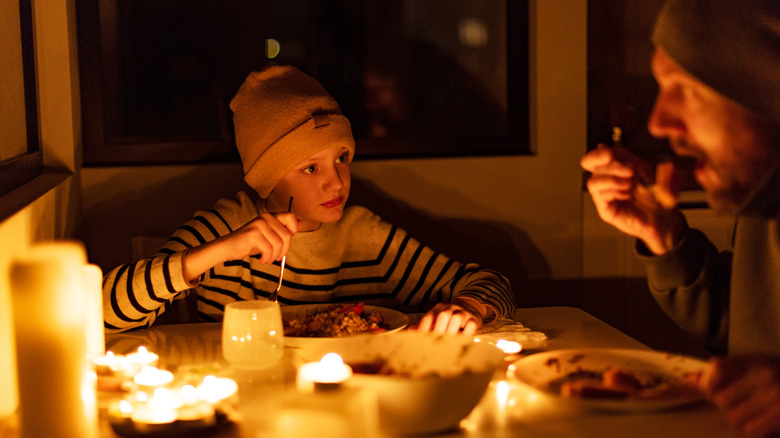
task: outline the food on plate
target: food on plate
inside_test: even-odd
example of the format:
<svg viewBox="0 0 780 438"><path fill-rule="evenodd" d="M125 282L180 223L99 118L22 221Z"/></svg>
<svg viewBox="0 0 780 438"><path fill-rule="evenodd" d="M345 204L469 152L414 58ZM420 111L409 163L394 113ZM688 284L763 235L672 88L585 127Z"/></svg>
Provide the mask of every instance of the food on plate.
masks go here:
<svg viewBox="0 0 780 438"><path fill-rule="evenodd" d="M627 370L614 367L609 367L600 371L581 369L571 372L550 382L547 389L566 398L599 399L615 399L650 400L674 397L687 397L697 393L698 372L686 373L679 376L673 376L657 372L644 371L640 372Z"/></svg>
<svg viewBox="0 0 780 438"><path fill-rule="evenodd" d="M365 311L363 303L356 304L334 304L308 312L299 314L294 318L284 321L284 335L296 337L338 337L370 332L383 332L388 329L380 311Z"/></svg>

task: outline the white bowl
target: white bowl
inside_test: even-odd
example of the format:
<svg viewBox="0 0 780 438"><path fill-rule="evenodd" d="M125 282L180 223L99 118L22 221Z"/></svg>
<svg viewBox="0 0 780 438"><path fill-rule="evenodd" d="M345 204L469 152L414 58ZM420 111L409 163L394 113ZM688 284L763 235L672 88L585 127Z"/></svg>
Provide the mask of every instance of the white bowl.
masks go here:
<svg viewBox="0 0 780 438"><path fill-rule="evenodd" d="M360 335L343 339L338 342L326 343L300 351L300 358L308 362L320 360L323 355L330 352L338 353L347 364L368 363L383 359L393 371L404 375L379 375L355 374L347 381L346 385L374 392L378 400L380 425L384 433L395 434L418 434L438 432L457 428L460 421L470 413L483 396L496 370L503 366L503 352L494 346L484 343L475 343L471 337L454 335L445 335L411 331L403 331L383 336Z"/></svg>

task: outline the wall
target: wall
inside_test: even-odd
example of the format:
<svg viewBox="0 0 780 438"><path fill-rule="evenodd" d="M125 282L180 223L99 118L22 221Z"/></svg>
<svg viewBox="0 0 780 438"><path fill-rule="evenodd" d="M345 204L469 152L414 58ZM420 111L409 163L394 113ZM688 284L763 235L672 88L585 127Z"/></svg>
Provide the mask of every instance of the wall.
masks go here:
<svg viewBox="0 0 780 438"><path fill-rule="evenodd" d="M73 3L63 0L35 3L34 18L39 94L39 114L41 139L44 156L44 164L50 168L46 174L32 181L10 195L15 200L24 199L27 206L0 223L0 389L0 419L13 412L18 401L15 380L15 352L12 332L13 322L10 307L10 289L8 277L8 267L12 258L36 242L71 237L78 219L79 203L78 176L71 176L77 169L77 142L79 127L77 68ZM24 102L6 101L2 104L18 105ZM0 62L0 76L5 66Z"/></svg>
<svg viewBox="0 0 780 438"><path fill-rule="evenodd" d="M357 160L352 169L356 180L351 202L365 204L386 218L406 228L415 236L437 249L461 260L473 260L500 270L510 277L525 303L539 303L538 294L530 290L529 281L579 278L581 271L581 172L577 161L585 148L586 126L586 2L579 0L553 1L532 1L531 15L531 80L532 146L537 152L535 156L366 161ZM138 168L89 168L83 170L84 226L81 232L90 252L105 269L130 260L130 239L133 235L152 234L165 237L199 208L210 208L217 196L230 194L241 185L240 168L227 165ZM132 214L134 223L128 223L128 214Z"/></svg>

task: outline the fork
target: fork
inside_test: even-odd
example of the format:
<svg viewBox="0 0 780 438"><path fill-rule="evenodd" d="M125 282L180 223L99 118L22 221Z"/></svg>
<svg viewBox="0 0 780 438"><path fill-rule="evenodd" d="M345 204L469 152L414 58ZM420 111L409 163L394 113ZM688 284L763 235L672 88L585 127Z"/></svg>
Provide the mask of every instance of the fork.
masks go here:
<svg viewBox="0 0 780 438"><path fill-rule="evenodd" d="M277 302L278 300L278 294L282 286L283 276L285 268L286 260L286 255L282 257L280 265L280 271L278 283L276 290L270 294L268 298L270 301ZM287 211L290 212L292 207L293 197L290 198Z"/></svg>
<svg viewBox="0 0 780 438"><path fill-rule="evenodd" d="M284 273L286 260L286 256L283 256L281 262L281 269L280 271L278 285L275 291L270 294L268 299L271 301L276 302L278 301L278 293L280 290L282 286L283 275Z"/></svg>

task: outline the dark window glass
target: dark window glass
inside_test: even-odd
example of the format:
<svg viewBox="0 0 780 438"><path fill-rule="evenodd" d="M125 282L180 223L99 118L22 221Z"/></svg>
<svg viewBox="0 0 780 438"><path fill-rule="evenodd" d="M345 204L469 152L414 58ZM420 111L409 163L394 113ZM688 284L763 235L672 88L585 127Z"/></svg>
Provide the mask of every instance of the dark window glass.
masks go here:
<svg viewBox="0 0 780 438"><path fill-rule="evenodd" d="M270 63L292 64L315 77L334 95L351 121L361 157L522 154L528 152L527 9L526 1L484 0L409 0L405 1L359 0L269 0L216 2L209 0L81 0L77 5L85 148L85 161L92 164L230 160L238 158L233 144L232 115L227 105L248 73Z"/></svg>

